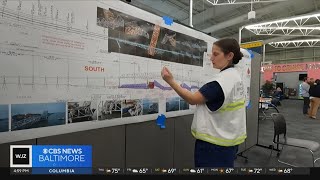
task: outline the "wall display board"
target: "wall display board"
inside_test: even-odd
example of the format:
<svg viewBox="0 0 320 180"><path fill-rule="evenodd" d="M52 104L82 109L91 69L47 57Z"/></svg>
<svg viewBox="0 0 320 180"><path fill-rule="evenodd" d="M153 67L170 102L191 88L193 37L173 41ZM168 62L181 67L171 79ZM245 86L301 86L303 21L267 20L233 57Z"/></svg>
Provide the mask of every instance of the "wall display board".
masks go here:
<svg viewBox="0 0 320 180"><path fill-rule="evenodd" d="M32 0L28 1L16 0L11 1L1 0L0 9L0 143L22 140L111 126L155 120L159 114L164 114L168 117L174 117L193 113L193 108L178 96L162 79L160 73L162 68L166 66L172 71L176 80L183 87L191 91L195 91L204 84L206 79L218 72L212 69L208 56L211 51L212 44L216 39L205 34L179 24L166 25L162 18L117 0L97 1L84 1Z"/></svg>

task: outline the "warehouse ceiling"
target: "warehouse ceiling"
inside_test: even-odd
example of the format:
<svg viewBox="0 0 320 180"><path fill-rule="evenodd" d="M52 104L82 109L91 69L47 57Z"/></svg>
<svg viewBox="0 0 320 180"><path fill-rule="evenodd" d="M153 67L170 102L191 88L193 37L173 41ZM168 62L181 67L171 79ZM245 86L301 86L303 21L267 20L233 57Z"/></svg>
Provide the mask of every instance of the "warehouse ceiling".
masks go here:
<svg viewBox="0 0 320 180"><path fill-rule="evenodd" d="M239 28L246 25L279 19L287 18L295 16L318 12L320 7L320 0L268 0L268 2L257 2L260 0L253 0L257 3L252 3L252 8L256 13L256 18L248 20L248 13L251 9L251 4L246 3L240 4L214 5L210 4L207 0L193 0L193 28L208 33L212 36L217 38L230 37L238 38ZM160 16L168 16L173 18L175 22L189 26L189 0L131 0L131 2L127 2L127 0L123 0L123 1L139 8ZM242 36L242 42L247 42L257 40L262 40L276 38L271 36L258 36L244 29L241 34ZM238 3L241 2L250 2L250 0L210 0L211 2L226 3L233 1ZM292 39L299 38L300 37L296 37Z"/></svg>

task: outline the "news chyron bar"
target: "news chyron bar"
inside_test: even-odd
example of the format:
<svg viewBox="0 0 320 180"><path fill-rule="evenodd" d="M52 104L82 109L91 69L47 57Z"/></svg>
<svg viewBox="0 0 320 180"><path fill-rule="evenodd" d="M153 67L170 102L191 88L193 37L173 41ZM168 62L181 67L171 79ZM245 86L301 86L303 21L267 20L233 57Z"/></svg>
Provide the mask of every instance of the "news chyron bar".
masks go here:
<svg viewBox="0 0 320 180"><path fill-rule="evenodd" d="M88 174L92 174L92 145L10 145L10 174L27 174Z"/></svg>
<svg viewBox="0 0 320 180"><path fill-rule="evenodd" d="M163 168L133 167L127 168L111 167L92 167L92 145L10 145L10 175L53 175L51 174L59 175L311 175L309 170L315 170L319 172L318 169L302 168L280 167L254 167L217 168Z"/></svg>

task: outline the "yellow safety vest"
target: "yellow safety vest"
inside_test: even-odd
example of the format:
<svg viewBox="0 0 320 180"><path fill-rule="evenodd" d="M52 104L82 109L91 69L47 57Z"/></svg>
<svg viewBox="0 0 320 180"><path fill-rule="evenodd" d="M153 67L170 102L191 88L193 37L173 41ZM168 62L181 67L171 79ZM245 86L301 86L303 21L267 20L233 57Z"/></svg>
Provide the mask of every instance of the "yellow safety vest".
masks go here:
<svg viewBox="0 0 320 180"><path fill-rule="evenodd" d="M244 142L247 136L246 133L246 120L245 101L245 97L243 83L239 73L235 68L229 68L217 74L218 75L209 81L217 81L220 85L224 93L225 99L223 104L217 111L212 111L204 104L197 105L194 116L191 128L192 134L195 138L214 144L222 146L232 146L240 144Z"/></svg>

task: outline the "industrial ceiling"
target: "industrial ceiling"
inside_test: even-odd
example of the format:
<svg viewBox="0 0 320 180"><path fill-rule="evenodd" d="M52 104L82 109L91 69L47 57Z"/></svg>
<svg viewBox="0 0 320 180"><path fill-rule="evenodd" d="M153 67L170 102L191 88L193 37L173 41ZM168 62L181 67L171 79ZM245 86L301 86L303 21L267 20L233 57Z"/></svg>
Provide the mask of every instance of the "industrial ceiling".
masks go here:
<svg viewBox="0 0 320 180"><path fill-rule="evenodd" d="M319 13L320 0L193 0L192 12L193 16L192 21L193 28L203 32L207 33L216 38L231 37L238 38L239 34L239 29L240 27L256 23L292 17L313 13ZM168 16L174 19L174 22L180 23L189 26L189 16L190 0L123 0L123 1L139 8L160 16ZM243 30L241 34L242 38L242 42L246 42L258 40L279 39L279 37L267 36L258 36L247 30ZM256 15L253 19L248 20L248 14L251 10L255 11ZM289 38L280 38L280 40ZM298 39L295 37L291 39Z"/></svg>

